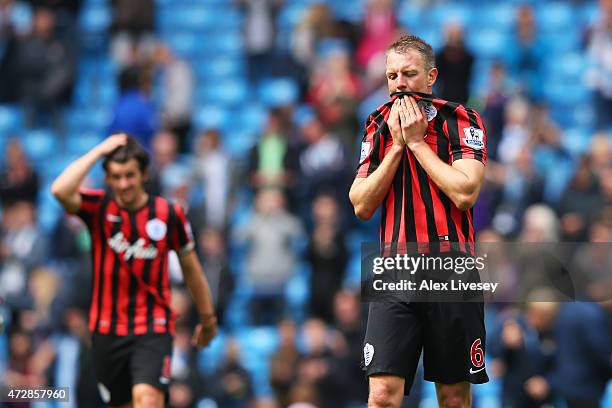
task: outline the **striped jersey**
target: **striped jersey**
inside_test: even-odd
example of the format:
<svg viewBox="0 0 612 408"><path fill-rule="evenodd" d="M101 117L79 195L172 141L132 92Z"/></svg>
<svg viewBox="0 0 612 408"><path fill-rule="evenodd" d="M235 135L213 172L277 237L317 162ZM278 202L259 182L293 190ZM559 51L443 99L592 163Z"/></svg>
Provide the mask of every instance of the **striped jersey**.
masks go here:
<svg viewBox="0 0 612 408"><path fill-rule="evenodd" d="M89 329L93 332L123 336L130 334L161 333L174 333L175 318L170 306L170 289L168 267L168 254L172 249L183 255L195 247L190 226L181 207L157 196L150 195L147 203L143 208L133 211L121 208L111 195L102 190L81 190L82 203L77 215L85 222L90 232L92 243L93 285L89 316Z"/></svg>
<svg viewBox="0 0 612 408"><path fill-rule="evenodd" d="M471 252L474 240L473 210L462 211L458 209L446 194L439 189L419 163L410 149L406 147L390 188L382 204L380 231L380 243L413 243L422 244L443 242L456 243L465 251ZM366 178L376 170L392 146L393 141L387 122L393 102L397 96L405 94L412 95L420 106L424 106L429 124L425 136L425 141L441 160L450 165L455 161L461 159L474 159L486 164L486 138L484 125L478 113L459 104L439 99L427 94L411 92L401 92L393 95L391 100L378 108L368 117L362 140L360 161L358 166L356 178Z"/></svg>

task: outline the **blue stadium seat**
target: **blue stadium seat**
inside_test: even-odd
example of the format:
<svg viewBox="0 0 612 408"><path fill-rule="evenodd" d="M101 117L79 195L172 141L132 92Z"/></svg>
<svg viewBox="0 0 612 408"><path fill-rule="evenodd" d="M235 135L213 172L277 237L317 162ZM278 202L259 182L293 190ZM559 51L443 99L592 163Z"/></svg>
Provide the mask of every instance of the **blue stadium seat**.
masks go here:
<svg viewBox="0 0 612 408"><path fill-rule="evenodd" d="M416 26L423 23L424 16L424 12L423 8L419 7L415 7L407 1L403 1L400 5L397 11L397 17L400 24L405 28L411 30Z"/></svg>
<svg viewBox="0 0 612 408"><path fill-rule="evenodd" d="M201 350L197 358L199 371L206 375L212 375L216 369L223 360L225 350L226 336L222 328L221 328L216 336L208 347Z"/></svg>
<svg viewBox="0 0 612 408"><path fill-rule="evenodd" d="M505 31L511 30L516 20L516 7L510 3L504 2L490 2L490 3L478 5L478 13L473 13L472 19L472 24L477 27L492 28Z"/></svg>
<svg viewBox="0 0 612 408"><path fill-rule="evenodd" d="M249 104L249 105L239 110L235 114L241 128L258 134L262 132L265 128L268 115L268 110L263 106L256 104Z"/></svg>
<svg viewBox="0 0 612 408"><path fill-rule="evenodd" d="M431 25L443 28L447 23L454 22L460 23L464 26L470 26L471 22L471 15L475 14L469 9L460 3L447 3L443 4L438 4L431 9Z"/></svg>
<svg viewBox="0 0 612 408"><path fill-rule="evenodd" d="M288 3L280 12L277 18L277 23L279 30L284 31L288 33L292 33L296 24L297 24L304 18L309 6L308 4L298 3Z"/></svg>
<svg viewBox="0 0 612 408"><path fill-rule="evenodd" d="M310 293L309 278L311 273L310 266L305 263L302 263L295 268L293 275L286 286L285 295L286 304L293 319L297 321L303 321L307 315L308 310L308 306L307 304Z"/></svg>
<svg viewBox="0 0 612 408"><path fill-rule="evenodd" d="M89 151L104 139L104 135L100 132L79 132L77 133L69 133L66 142L66 149L69 154L79 155L79 156Z"/></svg>
<svg viewBox="0 0 612 408"><path fill-rule="evenodd" d="M87 33L99 33L106 32L108 29L112 20L111 10L108 5L102 3L86 7L81 13L79 20L79 25L82 30Z"/></svg>
<svg viewBox="0 0 612 408"><path fill-rule="evenodd" d="M198 129L220 129L224 127L230 118L228 110L222 108L215 104L201 106L195 110L193 121Z"/></svg>
<svg viewBox="0 0 612 408"><path fill-rule="evenodd" d="M496 28L491 28L469 27L466 39L469 47L478 57L485 58L496 58L501 56L504 50L504 48L508 43L508 34Z"/></svg>
<svg viewBox="0 0 612 408"><path fill-rule="evenodd" d="M566 2L544 2L536 8L536 16L538 27L541 30L545 32L559 32L576 25L576 18L573 14L572 6Z"/></svg>
<svg viewBox="0 0 612 408"><path fill-rule="evenodd" d="M201 43L205 41L201 36L198 36L191 33L172 32L165 35L162 39L178 56L189 59L194 57L202 52L200 47Z"/></svg>
<svg viewBox="0 0 612 408"><path fill-rule="evenodd" d="M18 107L10 105L0 105L0 134L2 135L9 136L15 132L20 131L22 126L23 121L22 112Z"/></svg>
<svg viewBox="0 0 612 408"><path fill-rule="evenodd" d="M236 76L242 76L246 70L245 64L242 58L234 58L225 56L221 56L213 59L209 57L195 63L194 66L194 70L199 80L207 82L215 82L222 79L229 79Z"/></svg>
<svg viewBox="0 0 612 408"><path fill-rule="evenodd" d="M55 134L50 130L46 129L27 130L22 136L21 142L28 157L35 162L40 162L47 161L48 158L58 154L59 142L59 136Z"/></svg>
<svg viewBox="0 0 612 408"><path fill-rule="evenodd" d="M247 83L245 81L237 80L226 80L205 87L204 92L205 101L210 104L218 104L221 106L234 107L248 102L247 98L249 96Z"/></svg>
<svg viewBox="0 0 612 408"><path fill-rule="evenodd" d="M252 147L256 144L259 134L245 129L241 129L240 126L234 126L234 130L226 129L225 134L222 141L224 149L226 152L235 158L242 159L246 159L247 156Z"/></svg>
<svg viewBox="0 0 612 408"><path fill-rule="evenodd" d="M260 101L265 105L269 107L283 106L295 103L299 96L298 84L291 78L277 78L275 79L268 79L264 80L259 84L258 91Z"/></svg>
<svg viewBox="0 0 612 408"><path fill-rule="evenodd" d="M51 232L56 225L58 220L63 215L63 210L59 203L52 195L50 190L51 180L45 182L39 191L38 196L39 201L37 215L37 221L40 227L46 232Z"/></svg>
<svg viewBox="0 0 612 408"><path fill-rule="evenodd" d="M230 20L229 15L224 8L219 8L194 5L195 6L186 6L179 8L174 4L169 7L162 8L158 11L157 18L159 27L163 30L181 31L194 33L210 30L214 30L218 25L220 21L225 24Z"/></svg>
<svg viewBox="0 0 612 408"><path fill-rule="evenodd" d="M355 23L360 24L363 20L365 13L366 8L364 1L360 1L354 0L351 2L350 7L347 7L347 4L345 0L331 0L327 2L331 12L331 13L336 19Z"/></svg>
<svg viewBox="0 0 612 408"><path fill-rule="evenodd" d="M563 60L558 58L558 54L567 53L578 50L581 46L581 33L574 27L564 29L557 32L552 32L544 34L540 37L543 45L542 51L551 59L555 59L560 64L564 64Z"/></svg>

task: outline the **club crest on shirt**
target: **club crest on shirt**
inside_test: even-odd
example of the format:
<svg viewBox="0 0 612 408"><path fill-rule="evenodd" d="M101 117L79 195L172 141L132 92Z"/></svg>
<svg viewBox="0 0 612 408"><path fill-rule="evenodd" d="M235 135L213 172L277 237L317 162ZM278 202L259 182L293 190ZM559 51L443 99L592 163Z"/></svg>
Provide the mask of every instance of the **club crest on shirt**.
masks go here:
<svg viewBox="0 0 612 408"><path fill-rule="evenodd" d="M473 127L463 128L464 136L463 140L465 144L470 147L477 150L482 150L484 147L484 132L480 129Z"/></svg>
<svg viewBox="0 0 612 408"><path fill-rule="evenodd" d="M436 117L437 113L437 110L433 104L421 101L417 104L421 107L423 107L423 109L426 115L427 119L428 122L432 120Z"/></svg>
<svg viewBox="0 0 612 408"><path fill-rule="evenodd" d="M364 346L364 358L365 366L369 366L372 360L374 353L374 347L370 343L366 343Z"/></svg>
<svg viewBox="0 0 612 408"><path fill-rule="evenodd" d="M157 218L148 221L145 228L147 234L151 240L158 241L162 240L166 235L167 231L167 227L165 223Z"/></svg>

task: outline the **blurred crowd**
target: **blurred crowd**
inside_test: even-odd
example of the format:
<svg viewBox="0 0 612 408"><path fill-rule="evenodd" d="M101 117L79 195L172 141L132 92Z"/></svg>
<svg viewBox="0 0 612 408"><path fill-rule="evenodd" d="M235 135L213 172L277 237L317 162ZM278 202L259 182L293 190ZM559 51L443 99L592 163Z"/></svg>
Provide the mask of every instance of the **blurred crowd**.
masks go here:
<svg viewBox="0 0 612 408"><path fill-rule="evenodd" d="M196 77L189 57L182 56L155 36L158 2L151 0L111 0L110 41L104 47L117 69L117 94L103 135L120 130L134 134L152 153L148 190L180 202L186 209L196 237L198 254L211 284L223 333L211 350L197 352L189 341L197 320L175 259L170 261L174 308L180 316L174 348L170 404L175 407L363 407L368 387L359 367L366 306L359 301L359 242L376 242L378 222L357 223L347 196L367 115L388 98L384 68L385 46L411 29L398 21L399 8L423 9L442 2L363 0L364 16L357 21L339 17L329 2L309 2L289 32L277 23L290 0L236 0L230 5L241 13L246 76L252 89L272 77L290 78L297 87L297 100L270 107L258 135L240 156L226 151L231 134L226 128L198 127L193 119ZM584 148L577 148L558 108L564 101L549 99L542 83L548 66L542 51L548 44L538 31L534 8L527 3L514 7L512 43L491 64L482 88L473 86L478 58L460 21L445 23L443 44L435 50L439 75L435 95L477 108L486 121L488 144L487 176L474 211L478 241L485 243L534 242L609 243L612 239L612 1L599 0L596 20L580 29L580 54L590 62L583 82L592 92L593 116ZM91 274L89 233L79 220L62 215L51 229L40 226L39 201L48 182L41 175L41 163L32 163L16 133L7 141L0 165L0 386L69 386L74 392L73 406L101 406L87 351L89 341L86 324ZM477 404L491 397L504 407L556 406L563 399L571 407L598 407L612 373L610 292L591 287L583 294L591 303L560 303L550 291L537 287L537 278L521 303L487 304L489 374L502 386L475 394ZM75 72L79 65L79 18L83 2L66 0L0 1L0 103L20 106L27 127L50 127L61 135L66 126L65 108L72 103ZM604 272L612 270L610 253L591 254L587 245L576 259L590 259ZM413 402L428 396L425 386L417 382L411 396ZM538 276L541 267L529 263L521 276ZM100 186L100 177L92 176L87 185Z"/></svg>

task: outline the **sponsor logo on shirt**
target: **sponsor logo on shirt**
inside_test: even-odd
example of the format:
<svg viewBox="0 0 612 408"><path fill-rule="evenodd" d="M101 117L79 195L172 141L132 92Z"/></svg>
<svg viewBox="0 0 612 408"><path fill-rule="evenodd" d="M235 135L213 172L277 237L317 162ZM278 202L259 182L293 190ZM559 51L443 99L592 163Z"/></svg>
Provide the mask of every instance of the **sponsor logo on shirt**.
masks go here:
<svg viewBox="0 0 612 408"><path fill-rule="evenodd" d="M129 243L122 232L118 232L113 237L109 238L107 242L111 249L118 254L123 254L125 260L127 261L132 258L137 259L153 259L157 257L158 251L154 245L145 246L145 238L140 238L132 244Z"/></svg>

